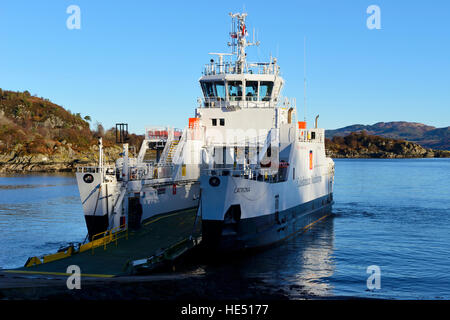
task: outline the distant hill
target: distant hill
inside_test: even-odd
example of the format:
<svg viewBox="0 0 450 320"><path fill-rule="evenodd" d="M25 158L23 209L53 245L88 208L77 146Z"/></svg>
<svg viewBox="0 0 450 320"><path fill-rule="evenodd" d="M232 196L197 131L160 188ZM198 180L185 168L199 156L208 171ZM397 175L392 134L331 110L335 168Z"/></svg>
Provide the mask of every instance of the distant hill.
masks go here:
<svg viewBox="0 0 450 320"><path fill-rule="evenodd" d="M418 144L409 141L387 138L379 136L369 135L364 131L360 132L353 132L345 136L335 136L331 139L327 138L325 142L327 155L333 158L421 158L444 157L450 157L450 151L434 150L429 148L425 148Z"/></svg>
<svg viewBox="0 0 450 320"><path fill-rule="evenodd" d="M335 136L346 136L353 132L360 132L364 130L369 135L375 135L393 139L404 140L416 143L426 148L429 148L441 150L450 150L450 127L438 128L419 123L409 122L380 122L373 125L353 125L338 129L332 130L326 130L326 137L331 138Z"/></svg>
<svg viewBox="0 0 450 320"><path fill-rule="evenodd" d="M60 106L46 99L33 96L27 91L23 92L8 91L0 89L0 172L11 171L50 171L73 170L75 163L91 163L97 160L98 146L98 138L102 136L107 160L115 160L122 149L115 144L115 129L104 130L98 122L95 130L91 130L89 125L90 117L86 115L83 119L79 113L74 114ZM139 149L143 137L131 133L129 144Z"/></svg>

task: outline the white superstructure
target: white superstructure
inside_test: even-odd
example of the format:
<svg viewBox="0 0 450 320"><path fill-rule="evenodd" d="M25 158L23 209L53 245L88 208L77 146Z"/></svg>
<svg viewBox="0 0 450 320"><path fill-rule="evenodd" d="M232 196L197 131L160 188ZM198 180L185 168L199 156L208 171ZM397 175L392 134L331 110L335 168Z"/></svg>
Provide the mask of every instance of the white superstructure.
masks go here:
<svg viewBox="0 0 450 320"><path fill-rule="evenodd" d="M207 246L231 249L250 248L268 245L285 238L329 214L331 210L334 172L334 162L325 156L324 129L317 128L317 117L315 128L306 129L306 122L297 122L295 99L280 98L284 82L276 59L272 58L268 63L251 63L247 61L246 46L259 44L247 42L246 14L230 14L233 20L230 45L233 49L231 55L219 54L218 64L213 60L206 66L200 81L205 99L196 111L199 124L205 134L204 158L206 162L202 165L201 186L202 194L200 207L203 230L203 241ZM231 59L224 62L224 57Z"/></svg>
<svg viewBox="0 0 450 320"><path fill-rule="evenodd" d="M90 236L102 231L122 226L137 227L146 219L155 215L198 207L198 213L202 218L202 241L207 246L232 249L251 248L272 244L310 226L330 213L333 199L334 162L325 155L325 131L317 126L317 116L314 128L307 128L305 121L297 121L296 99L282 98L281 93L284 83L276 58L271 57L269 62L252 63L247 61L246 47L260 44L256 41L247 42L246 14L231 14L232 22L231 40L228 44L232 49L231 53L210 53L213 57L205 67L199 80L204 98L199 99L194 118L189 118L189 125L183 132L169 128L153 128L148 130L138 156L134 158L128 157L128 145L124 145L123 156L114 167L104 166L101 154L98 167L78 169L77 179Z"/></svg>

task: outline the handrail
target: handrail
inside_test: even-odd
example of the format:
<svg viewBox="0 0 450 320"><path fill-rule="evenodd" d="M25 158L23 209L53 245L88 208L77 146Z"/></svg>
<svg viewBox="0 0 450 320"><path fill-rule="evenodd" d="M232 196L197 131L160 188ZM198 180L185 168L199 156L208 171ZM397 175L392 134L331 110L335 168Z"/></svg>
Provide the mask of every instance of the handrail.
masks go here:
<svg viewBox="0 0 450 320"><path fill-rule="evenodd" d="M202 75L230 74L241 74L238 63L234 62L223 62L221 63L205 64L205 67ZM248 62L243 66L245 73L256 74L276 75L279 71L279 66L274 63L252 63Z"/></svg>
<svg viewBox="0 0 450 320"><path fill-rule="evenodd" d="M267 101L259 101L237 100L231 101L219 100L215 98L207 97L209 98L199 98L201 103L199 107L206 108L224 108L222 107L231 108L269 108L273 108L280 107L280 102L275 100Z"/></svg>
<svg viewBox="0 0 450 320"><path fill-rule="evenodd" d="M281 182L285 181L285 179L281 178L279 168L264 168L257 166L253 168L249 167L242 169L237 169L231 165L226 167L220 168L212 168L202 169L202 173L207 176L228 176L244 178L250 180L257 180L264 181L272 183Z"/></svg>
<svg viewBox="0 0 450 320"><path fill-rule="evenodd" d="M97 166L77 166L77 172L86 173L97 173L101 171L102 169L105 173L108 169L112 169L115 170L115 166L105 166L101 167Z"/></svg>
<svg viewBox="0 0 450 320"><path fill-rule="evenodd" d="M172 145L175 140L173 136L173 130L172 132L169 128L168 133L168 137L161 155L161 157L158 163L165 164L167 164L166 163L170 149Z"/></svg>
<svg viewBox="0 0 450 320"><path fill-rule="evenodd" d="M126 224L124 224L109 230L93 235L92 239L90 243L91 243L92 254L94 254L94 248L96 248L102 246L104 247L104 250L106 250L108 244L114 241L117 247L118 241L118 240L122 238L126 238L128 241L128 229ZM118 235L121 234L120 236ZM98 239L95 238L100 238Z"/></svg>
<svg viewBox="0 0 450 320"><path fill-rule="evenodd" d="M128 239L128 229L125 223L120 226L97 234L92 237L92 241L85 244L79 246L78 249L71 245L63 250L61 250L56 253L40 256L42 257L29 257L24 266L29 267L36 265L50 262L62 259L73 255L74 254L83 252L91 249L94 255L94 248L104 246L105 251L108 243L115 242L116 247L119 239L124 238ZM96 239L94 239L98 237L103 234L103 237Z"/></svg>
<svg viewBox="0 0 450 320"><path fill-rule="evenodd" d="M188 135L188 133L192 133L194 130L198 132L198 128L193 128L195 129L189 128L185 128L179 141L178 142L178 147L176 147L175 151L172 157L172 165L178 165L182 162L182 158L180 162L180 159L183 154L187 139ZM175 171L171 174L176 175Z"/></svg>
<svg viewBox="0 0 450 320"><path fill-rule="evenodd" d="M241 96L242 100L223 100L216 97L199 97L198 99L199 107L204 108L263 108L287 108L291 107L295 109L296 107L296 99L294 98L289 99L280 95L269 100L248 100L249 97L242 97Z"/></svg>

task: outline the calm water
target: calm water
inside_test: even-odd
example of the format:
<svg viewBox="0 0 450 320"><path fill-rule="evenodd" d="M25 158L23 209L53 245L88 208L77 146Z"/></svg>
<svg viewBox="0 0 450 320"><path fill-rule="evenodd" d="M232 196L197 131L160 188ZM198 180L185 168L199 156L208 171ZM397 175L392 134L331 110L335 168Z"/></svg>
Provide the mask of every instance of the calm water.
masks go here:
<svg viewBox="0 0 450 320"><path fill-rule="evenodd" d="M74 175L32 175L0 176L0 267L7 268L23 266L28 257L49 253L53 253L61 246L70 242L83 242L87 233L80 199Z"/></svg>
<svg viewBox="0 0 450 320"><path fill-rule="evenodd" d="M258 276L263 278L269 285L274 285L288 291L294 300L305 295L368 297L402 299L450 299L450 159L420 159L416 160L336 160L335 205L333 209L335 216L320 223L311 230L267 251L221 266L199 266L198 271L206 273L220 272L240 277ZM28 175L11 177L0 177L0 265L4 268L21 266L29 256L52 252L68 241L84 241L86 232L81 206L74 178L70 176ZM381 268L381 289L371 291L367 289L367 266L376 265Z"/></svg>

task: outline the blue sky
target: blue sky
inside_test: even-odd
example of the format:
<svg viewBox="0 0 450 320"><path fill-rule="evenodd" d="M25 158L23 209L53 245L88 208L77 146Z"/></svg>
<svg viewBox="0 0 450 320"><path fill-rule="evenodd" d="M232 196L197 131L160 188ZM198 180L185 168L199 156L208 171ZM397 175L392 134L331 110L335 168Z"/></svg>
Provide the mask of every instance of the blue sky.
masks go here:
<svg viewBox="0 0 450 320"><path fill-rule="evenodd" d="M382 121L413 121L440 127L450 126L450 1L353 0L291 1L104 1L97 0L43 1L1 0L0 8L0 88L11 90L27 90L61 105L75 113L89 115L109 128L117 122L128 122L132 131L141 134L146 126L168 124L182 129L193 115L197 97L201 95L198 82L203 67L210 59L208 52L228 52L230 20L227 13L247 10L249 29L257 28L260 48L248 48L249 61L266 61L271 54L277 57L286 82L283 95L297 98L298 115L303 118L303 41L307 37L307 118L311 124L316 114L320 114L320 126L331 129L353 124L372 124ZM66 27L67 7L73 4L81 8L81 30L70 30ZM381 30L368 30L366 8L374 4L381 8Z"/></svg>

